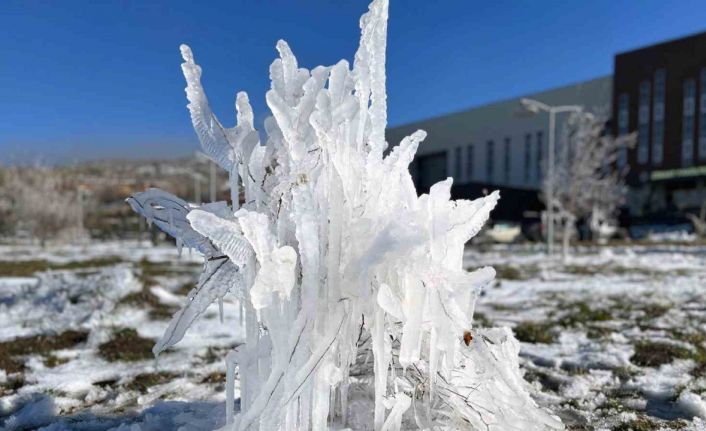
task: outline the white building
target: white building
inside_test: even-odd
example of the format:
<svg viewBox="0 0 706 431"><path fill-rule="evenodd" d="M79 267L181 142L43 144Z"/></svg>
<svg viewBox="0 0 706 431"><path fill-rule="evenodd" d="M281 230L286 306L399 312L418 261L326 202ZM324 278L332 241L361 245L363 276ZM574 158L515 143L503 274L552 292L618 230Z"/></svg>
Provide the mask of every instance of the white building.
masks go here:
<svg viewBox="0 0 706 431"><path fill-rule="evenodd" d="M530 192L534 200L540 187L547 152L548 114L542 113L532 116L521 116L519 100L523 97L535 99L549 105L583 105L586 110L594 112L601 111L609 118L611 99L612 77L608 76L486 105L460 112L420 121L388 129L387 140L391 146L398 144L403 137L419 129L427 131L427 137L420 147L411 169L419 192L426 192L431 185L450 176L454 178L454 185L467 185L472 187L454 187L455 197L472 197L465 194L476 194L483 189L500 189L506 203L513 195L513 191L518 192L517 198L521 199ZM567 114L560 114L557 118L556 136L559 141Z"/></svg>

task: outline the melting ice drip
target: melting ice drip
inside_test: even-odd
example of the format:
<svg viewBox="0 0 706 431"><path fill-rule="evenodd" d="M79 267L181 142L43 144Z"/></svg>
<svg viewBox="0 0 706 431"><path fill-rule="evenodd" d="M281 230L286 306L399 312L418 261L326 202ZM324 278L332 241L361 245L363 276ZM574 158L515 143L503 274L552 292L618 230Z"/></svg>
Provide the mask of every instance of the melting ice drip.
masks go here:
<svg viewBox="0 0 706 431"><path fill-rule="evenodd" d="M347 60L309 70L301 68L286 41L277 42L279 56L270 67L271 88L265 98L273 115L265 120L266 138L261 142L246 93L240 92L236 97L237 126L225 129L212 112L200 82L201 71L187 45L181 47L191 118L206 154L230 174L232 208L223 202L196 206L154 188L127 199L134 209L185 245L199 250L206 258L201 279L154 349L155 355L178 342L193 321L212 303L230 292L241 302L245 318L246 344L227 355L227 430L294 430L340 428L391 430L445 426L455 429L529 430L563 428L560 421L541 409L529 398L517 361L519 346L509 329L473 329L472 315L478 292L496 276L492 267L469 273L462 268L464 244L480 230L500 196L497 192L473 201L450 199L451 178L432 186L430 193L418 197L408 167L425 132L417 131L386 153L386 114L385 61L388 0L374 0L360 21L362 37L351 68ZM241 397L239 413L234 413L234 368L239 367Z"/></svg>

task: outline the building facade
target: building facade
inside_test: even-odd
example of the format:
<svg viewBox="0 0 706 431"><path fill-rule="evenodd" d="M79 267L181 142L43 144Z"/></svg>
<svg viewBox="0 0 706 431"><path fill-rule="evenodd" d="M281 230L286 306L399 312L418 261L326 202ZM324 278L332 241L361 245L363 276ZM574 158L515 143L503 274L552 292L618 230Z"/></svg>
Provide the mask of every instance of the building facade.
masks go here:
<svg viewBox="0 0 706 431"><path fill-rule="evenodd" d="M613 125L615 134L637 133L637 142L635 147L622 153L617 163L628 166L629 206L632 215L641 216L681 213L697 209L705 199L704 186L706 175L706 32L646 47L615 55L612 109L615 114Z"/></svg>
<svg viewBox="0 0 706 431"><path fill-rule="evenodd" d="M410 169L419 192L427 192L431 185L448 177L454 177L453 198L476 198L485 192L500 189L502 198L493 215L498 220L519 220L526 210L539 211L542 207L537 194L541 186L547 151L548 125L548 114L542 113L532 116L522 115L519 98L494 103L464 111L388 129L386 138L391 146L397 145L401 139L419 129L427 131L427 137L420 147ZM580 105L593 112L603 112L608 118L610 111L613 78L608 76L584 82L524 96L551 105ZM560 142L561 131L568 114L560 114L557 118L557 142Z"/></svg>

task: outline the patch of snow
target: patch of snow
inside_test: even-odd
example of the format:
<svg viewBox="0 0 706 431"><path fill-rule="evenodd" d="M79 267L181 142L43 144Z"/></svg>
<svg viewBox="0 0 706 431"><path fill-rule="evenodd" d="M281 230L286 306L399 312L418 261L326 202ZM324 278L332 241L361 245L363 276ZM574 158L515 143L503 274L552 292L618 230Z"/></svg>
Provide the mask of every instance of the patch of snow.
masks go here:
<svg viewBox="0 0 706 431"><path fill-rule="evenodd" d="M683 391L679 396L677 400L677 404L688 414L702 419L706 419L706 400L704 400L703 396L687 391Z"/></svg>

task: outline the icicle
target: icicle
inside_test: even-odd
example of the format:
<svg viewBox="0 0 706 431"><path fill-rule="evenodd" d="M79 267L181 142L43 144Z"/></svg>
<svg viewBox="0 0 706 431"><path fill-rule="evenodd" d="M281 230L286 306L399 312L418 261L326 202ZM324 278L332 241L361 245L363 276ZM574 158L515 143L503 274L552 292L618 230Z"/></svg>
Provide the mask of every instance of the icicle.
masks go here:
<svg viewBox="0 0 706 431"><path fill-rule="evenodd" d="M237 212L240 207L240 201L239 194L240 196L239 184L239 180L238 169L236 164L234 164L229 174L229 184L231 196L232 209L233 213Z"/></svg>
<svg viewBox="0 0 706 431"><path fill-rule="evenodd" d="M224 298L220 297L218 299L219 317L220 322L222 325L224 320L223 317L223 299Z"/></svg>
<svg viewBox="0 0 706 431"><path fill-rule="evenodd" d="M235 374L235 367L238 361L238 352L235 350L231 350L226 356L226 424L234 424L234 418L235 392L234 390Z"/></svg>
<svg viewBox="0 0 706 431"><path fill-rule="evenodd" d="M402 416L411 405L411 398L403 393L402 392L398 392L395 397L395 402L391 411L387 419L381 429L381 431L399 431L401 428Z"/></svg>

